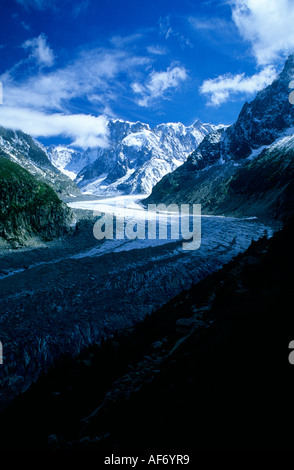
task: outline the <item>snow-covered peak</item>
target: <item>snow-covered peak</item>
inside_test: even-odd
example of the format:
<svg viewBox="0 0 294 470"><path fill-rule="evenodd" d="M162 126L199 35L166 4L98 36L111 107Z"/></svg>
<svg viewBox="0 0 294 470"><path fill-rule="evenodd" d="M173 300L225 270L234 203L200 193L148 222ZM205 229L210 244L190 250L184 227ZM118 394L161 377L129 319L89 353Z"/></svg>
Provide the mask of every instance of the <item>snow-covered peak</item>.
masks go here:
<svg viewBox="0 0 294 470"><path fill-rule="evenodd" d="M182 164L191 152L195 150L204 137L216 127L196 121L192 126L186 126L179 122L175 123L171 122L161 124L152 128L148 125L139 121L135 122L125 121L118 119L111 119L108 123L109 146L107 149L93 148L81 153L63 146L51 147L47 152L52 163L59 169L72 177L73 173L77 176L76 181L83 191L92 192L98 194L107 192L122 193L150 192L152 188L162 177Z"/></svg>
<svg viewBox="0 0 294 470"><path fill-rule="evenodd" d="M74 150L65 146L59 145L55 147L49 147L47 150L47 154L50 155L50 159L52 164L58 168L58 169L63 170L66 166L71 160L73 155L75 152Z"/></svg>
<svg viewBox="0 0 294 470"><path fill-rule="evenodd" d="M144 129L138 132L132 133L127 136L122 140L122 144L129 147L134 147L141 148L145 146L146 148L151 147L158 144L158 142L155 135L149 130Z"/></svg>

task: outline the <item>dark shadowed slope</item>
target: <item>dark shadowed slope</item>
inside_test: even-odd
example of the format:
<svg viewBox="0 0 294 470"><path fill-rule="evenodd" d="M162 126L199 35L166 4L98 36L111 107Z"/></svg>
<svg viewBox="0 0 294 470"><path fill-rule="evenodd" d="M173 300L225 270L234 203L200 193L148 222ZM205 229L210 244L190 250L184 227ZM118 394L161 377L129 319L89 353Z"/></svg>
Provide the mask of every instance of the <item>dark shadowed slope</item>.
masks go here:
<svg viewBox="0 0 294 470"><path fill-rule="evenodd" d="M293 417L292 399L294 383L294 368L288 363L289 342L294 339L294 317L291 309L294 225L293 220L270 240L264 238L252 244L249 249L219 271L175 298L136 327L109 341L102 348L92 347L77 359L63 362L9 407L2 416L1 448L96 450L107 456L109 452L185 453L201 450L276 450L293 448L290 427Z"/></svg>

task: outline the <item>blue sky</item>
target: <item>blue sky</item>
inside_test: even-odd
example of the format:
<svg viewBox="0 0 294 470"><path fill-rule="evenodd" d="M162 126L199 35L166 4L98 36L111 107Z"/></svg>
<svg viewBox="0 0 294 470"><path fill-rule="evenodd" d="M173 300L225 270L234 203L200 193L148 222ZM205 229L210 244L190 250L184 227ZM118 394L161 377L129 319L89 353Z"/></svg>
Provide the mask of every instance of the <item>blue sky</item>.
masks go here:
<svg viewBox="0 0 294 470"><path fill-rule="evenodd" d="M163 122L182 122L188 126L198 119L204 122L229 124L235 121L244 101L253 99L258 90L271 83L282 67L286 57L294 51L294 0L62 0L0 0L0 78L3 88L3 103L0 107L0 124L7 127L19 128L46 142L53 139L55 143L62 140L82 148L99 145L107 145L107 119L112 118L145 122L153 126Z"/></svg>

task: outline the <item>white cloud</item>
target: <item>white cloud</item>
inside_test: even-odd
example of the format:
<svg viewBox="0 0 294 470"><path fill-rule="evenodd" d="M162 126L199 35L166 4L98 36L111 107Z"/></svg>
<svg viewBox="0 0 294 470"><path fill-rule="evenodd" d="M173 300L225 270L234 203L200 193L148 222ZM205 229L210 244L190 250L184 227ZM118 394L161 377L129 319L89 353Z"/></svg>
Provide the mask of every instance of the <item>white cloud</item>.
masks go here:
<svg viewBox="0 0 294 470"><path fill-rule="evenodd" d="M54 63L54 53L50 47L47 43L46 37L44 34L40 34L38 37L28 40L23 44L23 48L31 50L30 58L35 59L39 65L43 65L49 67L51 67Z"/></svg>
<svg viewBox="0 0 294 470"><path fill-rule="evenodd" d="M151 54L156 55L163 55L167 54L167 49L161 46L152 46L152 45L147 47L147 51Z"/></svg>
<svg viewBox="0 0 294 470"><path fill-rule="evenodd" d="M288 55L294 51L294 36L293 32L294 18L294 0L228 0L232 8L232 17L243 39L247 41L251 44L251 50L259 65L268 65L279 59Z"/></svg>
<svg viewBox="0 0 294 470"><path fill-rule="evenodd" d="M175 32L172 28L170 24L170 16L165 16L167 17L160 18L159 22L160 34L166 37L164 38L167 39L173 34L175 34Z"/></svg>
<svg viewBox="0 0 294 470"><path fill-rule="evenodd" d="M102 101L106 101L110 99L116 99L123 86L118 80L118 76L122 73L133 76L138 67L145 66L150 63L148 58L133 56L124 51L114 50L97 49L89 51L85 51L73 62L62 68L54 70L45 74L41 72L21 82L14 78L15 65L12 70L0 76L5 92L4 100L6 104L16 107L20 106L29 107L39 110L49 111L67 111L67 107L71 99L76 98L84 98L91 100L91 96L100 96Z"/></svg>
<svg viewBox="0 0 294 470"><path fill-rule="evenodd" d="M107 121L103 114L112 115L111 103L119 100L120 94L126 95L126 86L121 78L124 74L128 82L143 71L151 63L149 58L134 55L124 50L100 48L81 52L77 58L66 66L44 72L43 65L52 63L51 50L46 49L47 43L43 41L44 35L37 38L28 40L25 47L30 48L30 53L41 66L35 75L31 75L32 69L29 59L25 59L16 64L9 70L0 76L0 80L3 84L3 94L4 106L0 106L0 114L1 124L5 127L18 128L36 137L47 137L56 135L64 135L72 139L73 145L85 148L89 146L104 146L106 142L104 129L101 125ZM95 115L101 113L102 118L84 114L72 114L72 103L74 99L81 100L91 106L95 106ZM20 80L19 73L20 66L24 72Z"/></svg>
<svg viewBox="0 0 294 470"><path fill-rule="evenodd" d="M182 34L177 31L171 26L170 21L171 16L170 15L165 17L161 17L159 21L159 26L160 34L164 36L166 40L172 37L174 37L180 43L182 47L187 47L185 46L193 47L193 46L188 38L187 38Z"/></svg>
<svg viewBox="0 0 294 470"><path fill-rule="evenodd" d="M290 54L294 52L294 35L293 31L294 19L294 0L227 0L232 9L232 18L243 40L247 41L251 45L250 52L256 60L258 68L263 67L260 71L251 77L247 77L243 74L233 75L224 75L215 79L205 80L200 88L200 92L209 96L210 100L209 104L217 106L225 102L235 95L240 93L247 94L255 93L273 81L276 75L275 67L280 61L285 59ZM203 29L210 29L214 23L210 21L203 22L194 20L194 26Z"/></svg>
<svg viewBox="0 0 294 470"><path fill-rule="evenodd" d="M138 102L139 106L148 106L153 99L161 98L165 98L165 93L169 90L178 88L183 81L187 79L188 75L184 67L174 66L176 65L171 65L166 71L162 72L157 72L153 71L148 78L147 82L143 85L137 82L132 83L132 88L135 93L142 95Z"/></svg>
<svg viewBox="0 0 294 470"><path fill-rule="evenodd" d="M209 105L218 106L228 100L232 95L241 94L250 94L255 93L271 83L276 77L276 73L274 67L270 66L266 66L261 72L250 77L246 77L245 74L230 75L230 74L220 76L215 79L211 79L205 80L200 88L200 93L209 96L210 100Z"/></svg>
<svg viewBox="0 0 294 470"><path fill-rule="evenodd" d="M211 31L220 30L222 31L226 29L230 28L230 24L225 20L217 17L207 18L191 17L190 16L189 21L193 28L197 30L207 30Z"/></svg>
<svg viewBox="0 0 294 470"><path fill-rule="evenodd" d="M61 135L73 139L72 146L84 148L93 147L108 147L108 139L107 118L104 116L95 116L82 114L68 115L60 113L49 114L29 109L28 108L0 106L0 124L7 128L18 129L35 137L49 137Z"/></svg>
<svg viewBox="0 0 294 470"><path fill-rule="evenodd" d="M110 42L116 47L121 49L129 45L130 44L135 43L141 39L142 39L143 35L142 33L135 33L127 36L121 37L123 36L117 35L112 37Z"/></svg>

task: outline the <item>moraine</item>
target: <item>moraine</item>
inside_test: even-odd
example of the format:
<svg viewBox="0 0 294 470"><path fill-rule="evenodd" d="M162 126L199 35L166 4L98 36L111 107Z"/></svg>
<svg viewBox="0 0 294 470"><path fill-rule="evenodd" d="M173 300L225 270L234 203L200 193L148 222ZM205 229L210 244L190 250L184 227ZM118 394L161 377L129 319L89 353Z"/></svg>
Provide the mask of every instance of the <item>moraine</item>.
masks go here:
<svg viewBox="0 0 294 470"><path fill-rule="evenodd" d="M275 228L257 219L240 219L204 216L201 221L202 237L200 249L193 251L182 251L182 240L118 240L96 241L92 235L93 225L89 224L88 232L82 233L57 247L23 251L16 254L6 254L1 256L2 277L0 283L3 294L0 303L0 326L4 360L1 370L1 400L3 404L28 388L33 381L53 364L55 359L65 354L74 356L91 343L97 343L123 329L131 327L152 311L219 268L248 247L253 239L259 238L266 233L271 236ZM104 200L71 202L70 207L113 213L117 208L117 198ZM124 205L129 217L142 217L141 199L137 196L124 198ZM14 266L14 271L4 270L5 266ZM85 241L86 236L90 241L87 247Z"/></svg>

